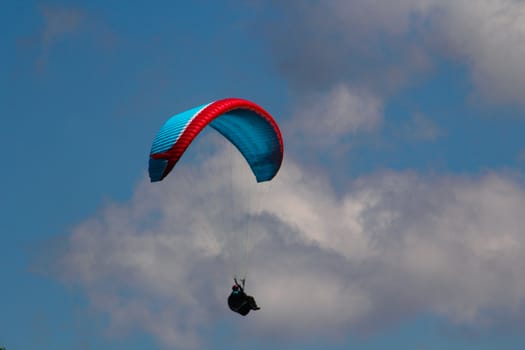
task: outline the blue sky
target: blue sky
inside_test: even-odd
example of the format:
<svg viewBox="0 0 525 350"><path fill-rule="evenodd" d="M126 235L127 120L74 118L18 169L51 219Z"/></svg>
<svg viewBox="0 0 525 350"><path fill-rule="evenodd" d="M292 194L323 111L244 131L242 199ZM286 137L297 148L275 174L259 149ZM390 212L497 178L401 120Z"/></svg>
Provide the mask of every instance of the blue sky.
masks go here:
<svg viewBox="0 0 525 350"><path fill-rule="evenodd" d="M1 244L0 345L10 349L184 349L188 348L363 349L522 349L525 290L524 270L525 154L524 130L525 52L525 4L519 0L439 1L435 0L365 1L167 1L145 2L103 1L27 1L8 1L0 14L0 91L0 139L4 170L0 176ZM209 132L189 151L185 164L187 171L152 186L147 179L147 161L152 139L163 122L173 114L216 99L233 96L253 100L270 112L282 127L286 153L282 169L260 201L237 163L224 163L226 144ZM261 235L252 240L249 287L264 309L242 320L226 308L225 300L231 284L227 248L230 215L252 215L254 231ZM237 206L237 213L225 212L229 202ZM244 202L250 195L259 203Z"/></svg>

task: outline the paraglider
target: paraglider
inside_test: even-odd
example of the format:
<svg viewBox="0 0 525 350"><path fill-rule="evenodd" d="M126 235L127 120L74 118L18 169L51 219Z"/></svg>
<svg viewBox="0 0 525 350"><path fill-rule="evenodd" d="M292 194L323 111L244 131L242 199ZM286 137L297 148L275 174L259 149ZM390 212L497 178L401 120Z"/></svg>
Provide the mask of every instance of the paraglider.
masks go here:
<svg viewBox="0 0 525 350"><path fill-rule="evenodd" d="M235 283L232 287L232 291L228 299L228 305L231 310L238 313L243 316L245 316L252 310L259 310L260 308L257 304L253 296L247 295L244 290L245 284L245 279L241 280L242 284L238 283L236 278L234 278L234 283Z"/></svg>
<svg viewBox="0 0 525 350"><path fill-rule="evenodd" d="M167 176L199 133L208 125L216 130L226 138L237 148L247 161L258 182L270 181L277 173L283 160L283 140L278 126L270 114L253 102L236 98L228 98L194 108L171 117L162 127L156 136L150 153L149 168L149 175L152 182L161 181Z"/></svg>
<svg viewBox="0 0 525 350"><path fill-rule="evenodd" d="M149 175L151 182L158 182L163 180L175 167L189 146L204 129L209 126L217 131L232 144L237 148L247 162L255 178L257 183L267 182L273 179L279 170L283 159L283 141L279 127L271 115L261 107L253 102L237 98L227 98L196 107L169 118L161 128L154 139L149 158ZM231 310L245 316L251 310L259 309L253 297L248 295L244 292L244 277L240 285L234 277L235 283L227 302Z"/></svg>

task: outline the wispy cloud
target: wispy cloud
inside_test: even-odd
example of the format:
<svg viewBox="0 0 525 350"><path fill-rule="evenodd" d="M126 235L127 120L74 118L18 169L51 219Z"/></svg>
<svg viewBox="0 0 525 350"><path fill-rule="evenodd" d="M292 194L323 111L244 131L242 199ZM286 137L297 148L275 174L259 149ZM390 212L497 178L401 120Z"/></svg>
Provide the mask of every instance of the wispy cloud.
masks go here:
<svg viewBox="0 0 525 350"><path fill-rule="evenodd" d="M403 125L401 131L402 137L409 140L418 141L436 141L439 137L443 135L444 131L430 118L420 113L413 113L412 118Z"/></svg>
<svg viewBox="0 0 525 350"><path fill-rule="evenodd" d="M84 23L86 15L83 11L76 9L55 8L47 7L43 7L41 10L42 16L44 20L44 26L40 33L41 54L37 61L37 71L42 71L48 58L49 53L53 46L65 37L78 31Z"/></svg>
<svg viewBox="0 0 525 350"><path fill-rule="evenodd" d="M37 42L39 43L41 52L36 61L36 68L38 72L42 72L46 65L53 48L62 41L70 37L77 37L83 33L88 33L90 37L94 38L97 43L105 47L109 47L113 46L116 40L116 36L114 32L108 28L106 24L97 19L94 15L79 8L42 6L40 10L43 20L43 26L37 36ZM28 43L28 40L23 41Z"/></svg>
<svg viewBox="0 0 525 350"><path fill-rule="evenodd" d="M50 45L55 41L68 34L73 33L79 29L85 19L86 14L80 10L76 9L53 8L45 7L42 10L42 15L44 19L44 27L41 34L42 41L44 45Z"/></svg>
<svg viewBox="0 0 525 350"><path fill-rule="evenodd" d="M313 93L301 97L298 102L287 127L288 136L292 138L291 144L315 148L319 150L343 145L348 137L356 134L369 132L380 127L383 119L383 104L381 100L372 94L365 91L349 87L345 85L338 85L324 93Z"/></svg>

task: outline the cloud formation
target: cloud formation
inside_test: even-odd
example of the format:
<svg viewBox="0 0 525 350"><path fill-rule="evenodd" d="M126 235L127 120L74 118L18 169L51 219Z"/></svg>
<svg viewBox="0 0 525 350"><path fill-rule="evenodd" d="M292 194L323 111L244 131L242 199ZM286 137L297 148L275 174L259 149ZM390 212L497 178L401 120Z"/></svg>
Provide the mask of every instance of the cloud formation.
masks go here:
<svg viewBox="0 0 525 350"><path fill-rule="evenodd" d="M231 267L237 251L231 249L232 239L240 238L231 232L232 214L242 225L250 217L248 233L249 268L248 291L254 293L263 309L240 326L243 334L302 340L305 336L339 336L354 332L373 332L392 323L422 314L440 315L451 323L469 327L488 327L521 317L525 295L525 282L519 277L525 266L524 237L521 229L524 225L525 188L520 180L510 175L493 173L475 177L449 176L426 176L411 172L385 172L353 181L347 193L336 194L325 179L312 175L289 160L264 196L252 192L251 175L236 169L247 168L241 160L231 173L223 154L218 154L188 173L183 170L160 184L139 183L132 202L109 205L96 215L75 227L66 247L59 255L62 278L85 288L94 306L108 314L113 328L126 330L138 328L148 331L165 344L182 347L199 345L199 330L235 316L228 311L225 300L229 290ZM190 186L204 183L209 186Z"/></svg>
<svg viewBox="0 0 525 350"><path fill-rule="evenodd" d="M43 28L39 34L40 43L42 52L36 63L38 71L42 71L48 58L49 52L59 41L68 35L78 32L85 23L86 15L83 11L76 9L42 7L41 12L44 22Z"/></svg>
<svg viewBox="0 0 525 350"><path fill-rule="evenodd" d="M73 37L78 40L85 40L86 37L98 45L107 48L114 46L116 41L116 35L106 24L90 13L78 8L64 7L42 6L40 12L43 19L43 25L36 37L41 50L40 54L36 61L36 68L38 72L42 72L48 62L49 57L54 47L69 37ZM88 34L84 38L82 34Z"/></svg>
<svg viewBox="0 0 525 350"><path fill-rule="evenodd" d="M440 13L434 20L436 30L448 46L451 54L455 57L465 62L470 68L473 81L477 89L485 96L498 101L518 103L523 104L525 81L525 68L522 63L522 58L525 54L525 2L517 0L483 0L474 5L467 0L460 1L449 1L442 5Z"/></svg>
<svg viewBox="0 0 525 350"><path fill-rule="evenodd" d="M525 87L525 69L521 61L525 51L525 3L519 0L483 0L473 3L467 0L403 0L394 2L357 0L347 1L340 0L327 3L297 1L273 2L271 10L276 12L276 19L266 34L277 65L282 73L297 90L321 89L347 82L384 92L419 79L432 69L435 63L433 57L446 58L463 64L468 68L475 90L492 101L523 104Z"/></svg>
<svg viewBox="0 0 525 350"><path fill-rule="evenodd" d="M437 140L444 132L433 120L426 116L420 113L414 113L411 119L403 125L400 132L401 136L405 138L410 140L421 141L427 141L429 142Z"/></svg>
<svg viewBox="0 0 525 350"><path fill-rule="evenodd" d="M287 134L287 139L291 140L292 146L308 147L322 150L336 146L340 147L349 142L348 138L359 133L364 133L372 131L380 127L383 119L383 105L380 99L368 92L343 85L337 85L326 93L314 93L300 98L289 124L285 126Z"/></svg>

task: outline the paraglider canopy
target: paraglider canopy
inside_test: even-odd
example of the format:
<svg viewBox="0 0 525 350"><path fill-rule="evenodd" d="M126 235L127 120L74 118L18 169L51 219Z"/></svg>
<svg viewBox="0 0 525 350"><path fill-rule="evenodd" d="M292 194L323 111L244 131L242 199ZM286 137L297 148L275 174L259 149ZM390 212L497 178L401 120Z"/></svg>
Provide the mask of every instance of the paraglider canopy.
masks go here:
<svg viewBox="0 0 525 350"><path fill-rule="evenodd" d="M190 145L207 126L218 131L226 141L228 151L232 150L234 155L242 154L259 184L246 189L252 196L237 198L239 188L244 189L237 181L233 186L234 172L231 173L231 186L228 191L220 192L220 200L214 212L210 213L210 220L218 213L223 215L221 222L211 224L214 231L228 237L225 244L225 255L232 262L233 276L243 276L243 285L238 285L236 281L228 302L231 309L244 316L252 310L260 310L254 298L244 293L244 279L247 273L248 240L254 230L249 227L249 221L257 215L257 210L248 207L260 199L261 192L279 171L283 158L283 141L278 125L270 114L257 104L247 100L236 98L227 98L193 108L169 118L160 129L152 144L149 160L149 175L152 182L162 181L171 172ZM216 173L221 179L228 180L228 174ZM228 166L225 158L223 168L233 170L232 164ZM207 188L199 183L198 189ZM206 196L207 203L214 200ZM190 177L196 182L199 177ZM243 175L241 179L252 179Z"/></svg>
<svg viewBox="0 0 525 350"><path fill-rule="evenodd" d="M262 182L271 180L279 170L283 159L283 143L281 133L277 124L271 115L258 105L250 101L237 98L226 98L185 111L170 118L162 127L156 136L150 153L149 168L149 175L152 182L160 181L167 176L179 160L191 143L203 129L209 125L220 133L236 147L247 161L257 181Z"/></svg>

